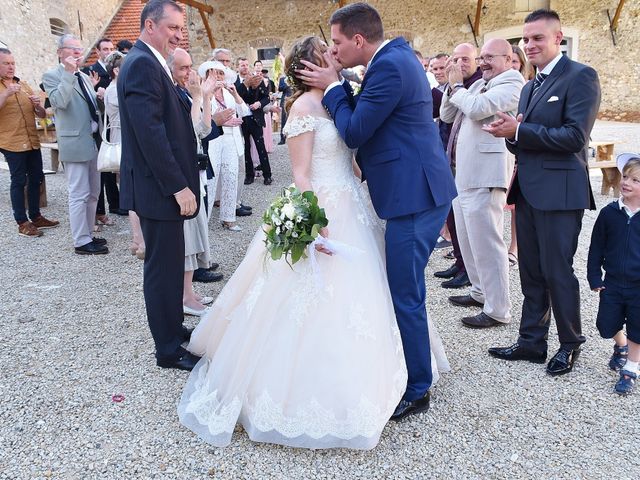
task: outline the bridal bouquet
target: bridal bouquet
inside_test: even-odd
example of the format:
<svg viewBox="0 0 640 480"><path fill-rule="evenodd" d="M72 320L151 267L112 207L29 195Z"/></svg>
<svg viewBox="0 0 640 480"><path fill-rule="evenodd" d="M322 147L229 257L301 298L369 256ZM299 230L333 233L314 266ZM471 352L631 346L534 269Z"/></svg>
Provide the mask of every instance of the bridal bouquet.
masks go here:
<svg viewBox="0 0 640 480"><path fill-rule="evenodd" d="M263 229L266 234L265 245L272 259L277 260L284 256L287 263L294 264L302 258L307 258L306 247L318 237L320 229L328 225L328 220L323 209L318 206L318 197L311 191L301 192L296 188L291 186L284 189L281 195L274 200L264 214L263 219L264 224Z"/></svg>

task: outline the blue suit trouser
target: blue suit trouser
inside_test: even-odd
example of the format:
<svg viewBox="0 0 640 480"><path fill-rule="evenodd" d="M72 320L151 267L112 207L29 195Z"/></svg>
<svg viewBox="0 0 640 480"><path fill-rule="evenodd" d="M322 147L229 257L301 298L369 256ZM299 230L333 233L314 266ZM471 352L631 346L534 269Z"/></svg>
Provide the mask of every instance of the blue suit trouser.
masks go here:
<svg viewBox="0 0 640 480"><path fill-rule="evenodd" d="M429 389L432 382L431 357L427 316L425 305L426 300L425 269L451 205L447 203L418 213L387 219L385 239L387 275L397 321L402 339L408 374L408 384L403 398L409 402L423 397Z"/></svg>

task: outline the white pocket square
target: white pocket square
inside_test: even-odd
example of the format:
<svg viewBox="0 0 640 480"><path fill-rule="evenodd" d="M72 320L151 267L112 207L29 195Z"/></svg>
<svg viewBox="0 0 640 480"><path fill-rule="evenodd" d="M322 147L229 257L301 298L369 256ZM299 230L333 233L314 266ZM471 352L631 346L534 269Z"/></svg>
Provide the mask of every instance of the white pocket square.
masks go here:
<svg viewBox="0 0 640 480"><path fill-rule="evenodd" d="M548 103L559 101L559 98L556 96L552 96L547 100L547 104Z"/></svg>

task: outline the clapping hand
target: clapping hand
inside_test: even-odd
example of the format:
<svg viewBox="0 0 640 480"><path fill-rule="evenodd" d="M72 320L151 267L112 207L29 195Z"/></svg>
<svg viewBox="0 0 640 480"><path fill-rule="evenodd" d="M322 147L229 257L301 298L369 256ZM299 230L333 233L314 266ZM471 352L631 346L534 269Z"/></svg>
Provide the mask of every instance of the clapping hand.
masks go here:
<svg viewBox="0 0 640 480"><path fill-rule="evenodd" d="M223 126L233 127L242 125L243 122L242 119L236 117L232 117L223 124Z"/></svg>
<svg viewBox="0 0 640 480"><path fill-rule="evenodd" d="M210 100L214 94L217 88L219 88L216 81L213 76L209 76L200 86L204 98L205 98Z"/></svg>
<svg viewBox="0 0 640 480"><path fill-rule="evenodd" d="M90 71L90 79L93 87L95 88L96 85L100 82L100 78L97 72L94 71Z"/></svg>
<svg viewBox="0 0 640 480"><path fill-rule="evenodd" d="M190 95L194 98L201 98L202 94L203 94L200 82L199 76L195 70L191 69L190 73L188 78L186 87Z"/></svg>
<svg viewBox="0 0 640 480"><path fill-rule="evenodd" d="M104 100L104 98L105 88L101 87L100 86L96 92L97 99Z"/></svg>
<svg viewBox="0 0 640 480"><path fill-rule="evenodd" d="M41 105L41 100L39 95L30 95L29 98L32 104L36 109L40 107Z"/></svg>
<svg viewBox="0 0 640 480"><path fill-rule="evenodd" d="M249 104L249 108L253 111L254 111L260 108L261 107L261 103L258 101L257 101L250 105Z"/></svg>
<svg viewBox="0 0 640 480"><path fill-rule="evenodd" d="M227 109L216 112L212 115L212 119L217 126L222 126L226 124L226 122L234 116L235 112L234 108L227 108Z"/></svg>
<svg viewBox="0 0 640 480"><path fill-rule="evenodd" d="M7 86L7 87L5 91L5 95L8 97L17 93L21 90L21 88L20 84L16 83L12 83Z"/></svg>
<svg viewBox="0 0 640 480"><path fill-rule="evenodd" d="M496 137L511 139L515 138L518 125L523 119L523 115L520 114L515 118L503 112L497 112L498 119L488 125L484 125L480 128Z"/></svg>
<svg viewBox="0 0 640 480"><path fill-rule="evenodd" d="M449 58L446 63L445 72L448 78L448 82L451 86L457 83L464 83L464 78L462 72L461 66L454 62L452 58Z"/></svg>

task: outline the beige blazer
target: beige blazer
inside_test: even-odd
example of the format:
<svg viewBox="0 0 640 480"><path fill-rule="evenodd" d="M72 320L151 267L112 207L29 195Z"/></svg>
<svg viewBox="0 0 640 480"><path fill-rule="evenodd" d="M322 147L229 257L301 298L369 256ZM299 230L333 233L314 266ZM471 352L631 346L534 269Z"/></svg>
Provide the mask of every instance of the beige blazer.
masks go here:
<svg viewBox="0 0 640 480"><path fill-rule="evenodd" d="M487 83L482 79L478 80L468 89L459 89L450 97L444 92L440 110L440 117L443 122L452 123L460 110L464 115L456 143L456 186L459 192L469 189L490 187L508 188L513 174L514 160L508 155L504 139L495 137L489 133L482 130L482 125L495 121L497 112L509 113L515 116L522 88L525 82L523 77L518 71L510 69L496 76Z"/></svg>
<svg viewBox="0 0 640 480"><path fill-rule="evenodd" d="M78 83L78 78L64 69L63 64L57 66L43 74L43 84L55 113L55 122L60 162L87 162L96 158L97 150L92 131L92 121L88 106ZM87 75L81 72L88 90L96 102L95 92ZM101 117L98 113L99 123L101 123Z"/></svg>

